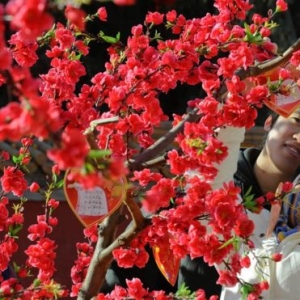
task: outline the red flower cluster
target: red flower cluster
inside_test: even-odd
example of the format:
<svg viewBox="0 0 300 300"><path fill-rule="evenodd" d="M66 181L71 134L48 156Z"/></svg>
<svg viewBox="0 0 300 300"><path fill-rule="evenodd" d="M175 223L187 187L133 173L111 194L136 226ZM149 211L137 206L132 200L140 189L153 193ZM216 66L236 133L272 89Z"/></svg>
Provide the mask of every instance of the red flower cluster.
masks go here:
<svg viewBox="0 0 300 300"><path fill-rule="evenodd" d="M21 197L27 188L27 182L26 180L23 172L16 168L11 166L6 167L8 168L4 168L4 172L2 177L1 178L1 182L3 191L6 193L12 192L15 195Z"/></svg>
<svg viewBox="0 0 300 300"><path fill-rule="evenodd" d="M38 37L43 34L43 32L50 29L54 21L54 19L51 14L47 12L47 0L14 0L8 2L5 8L7 14L11 16L12 21L10 23L11 28L14 30L18 30L23 35L22 39L26 41L34 41ZM38 26L36 20L39 20Z"/></svg>
<svg viewBox="0 0 300 300"><path fill-rule="evenodd" d="M226 157L229 150L217 137L216 130L228 126L251 128L257 115L256 110L271 93L264 82L248 88L237 74L237 70L247 70L258 62L270 59L276 55L277 47L269 39L273 25L270 14L266 17L254 15L250 25L241 26L252 5L246 0L215 0L216 13L189 20L172 10L165 14L149 11L144 22L133 27L125 46L117 38L105 36L102 32L95 36L85 31L87 22L97 17L104 22L107 18L106 10L102 7L91 17L78 7L67 6L64 13L68 22L54 24L46 0L10 0L6 6L0 6L0 85L8 84L14 100L0 110L0 140L21 141L22 147L12 164L4 166L1 178L0 229L5 232L0 251L0 271L6 268L13 253L17 250L16 237L24 222L22 213L25 191L41 192L41 187L36 184L27 184L23 170L31 159L29 149L33 140L27 138L50 139L54 146L46 153L54 163L52 180L44 194L46 198L45 215L38 217L37 223L28 227L28 238L33 242L25 252L28 257L25 269L16 270L25 277L27 269L38 268L38 282L23 292L24 299L53 298L64 295L63 289L53 281L56 243L47 237L58 221L51 215L59 203L50 197L54 189L61 186L57 178L60 172L72 168L68 174L88 188L92 188L103 181L103 177L120 178L127 175L128 170L124 163L133 164L145 153L151 161L151 151L155 146L155 129L168 119L160 105L160 93L166 93L180 84L201 85L205 94L202 98L191 99L189 103L194 115L174 116L173 129L177 133L176 126L186 118L183 131L175 136L173 148L166 156L171 177L151 169L143 161L129 178L128 186L144 208L153 214L150 225L128 245L114 250L113 254L121 266L144 266L149 256L143 248L147 244L172 251L175 257L180 258L188 254L192 257L202 256L210 265L227 262L228 270L220 271L219 284L234 285L241 268L249 265L248 259L236 253L233 245L236 238L250 247L254 225L244 212L243 204L237 201L239 190L231 182L213 191L210 184L218 173L217 167ZM78 258L71 272L73 284L71 296L77 295L94 253L94 243L99 240L95 226L84 231L90 243L77 244ZM97 73L86 85L79 80L87 73L82 59L89 54L91 43L98 40L112 43L108 50L109 59L102 72ZM128 289L118 287L109 295L98 295L98 299L144 298L169 299L163 291L149 292L137 278L127 282ZM45 50L50 68L37 79L32 77L30 69L38 60L37 50ZM15 207L13 215L9 217L7 196L11 193L21 198L20 205ZM10 288L18 292L21 288L14 279L1 283L0 289L7 296ZM255 299L267 286L264 282L253 286L248 299ZM163 26L172 32L173 38L165 40L155 31ZM10 19L9 26L14 32L6 42L3 19ZM287 6L285 0L277 0L275 13L286 10ZM116 5L134 5L134 0L113 0ZM300 55L298 50L291 58L292 64L299 65ZM200 291L196 293L197 299L205 299L204 293ZM9 158L3 151L0 156L1 162ZM280 71L281 78L289 77L288 72ZM291 187L286 183L282 189L287 192ZM271 202L276 195L267 195Z"/></svg>
<svg viewBox="0 0 300 300"><path fill-rule="evenodd" d="M136 266L140 268L146 267L145 266L149 258L149 254L144 250L146 249L140 249L142 250L131 248L121 248L113 250L113 254L114 258L118 261L118 265L121 267L125 268L129 268L135 265Z"/></svg>
<svg viewBox="0 0 300 300"><path fill-rule="evenodd" d="M74 167L81 167L88 153L89 149L87 142L81 133L76 129L72 129L70 128L65 130L62 139L63 146L59 149L52 149L48 151L48 155L50 159L51 159L63 170Z"/></svg>
<svg viewBox="0 0 300 300"><path fill-rule="evenodd" d="M43 282L51 279L55 269L54 265L56 256L55 250L57 246L54 241L53 241L48 238L42 238L38 240L36 245L32 245L28 247L28 248L25 252L28 256L27 264L31 267L37 268L39 271L37 278Z"/></svg>

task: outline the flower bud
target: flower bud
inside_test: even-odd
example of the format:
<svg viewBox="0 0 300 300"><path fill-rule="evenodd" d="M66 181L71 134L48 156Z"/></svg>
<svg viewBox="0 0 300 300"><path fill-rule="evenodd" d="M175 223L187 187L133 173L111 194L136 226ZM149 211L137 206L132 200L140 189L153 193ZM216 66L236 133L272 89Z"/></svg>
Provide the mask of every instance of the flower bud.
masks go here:
<svg viewBox="0 0 300 300"><path fill-rule="evenodd" d="M29 190L32 192L38 192L40 188L39 184L35 182L34 182L30 185Z"/></svg>
<svg viewBox="0 0 300 300"><path fill-rule="evenodd" d="M278 253L273 253L275 254L272 254L271 258L273 261L278 262L282 260L282 254Z"/></svg>

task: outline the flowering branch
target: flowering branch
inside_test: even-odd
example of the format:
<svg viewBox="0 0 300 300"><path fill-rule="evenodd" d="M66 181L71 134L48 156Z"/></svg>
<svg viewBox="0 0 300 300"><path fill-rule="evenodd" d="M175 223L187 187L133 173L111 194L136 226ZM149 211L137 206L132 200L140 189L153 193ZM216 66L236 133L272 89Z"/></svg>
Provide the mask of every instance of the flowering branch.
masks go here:
<svg viewBox="0 0 300 300"><path fill-rule="evenodd" d="M272 70L281 65L289 61L289 60L296 51L300 50L300 39L297 39L283 54L276 56L276 57L264 62L259 63L256 65L247 69L241 69L237 71L237 75L242 79L245 79L249 77L253 77L258 76Z"/></svg>
<svg viewBox="0 0 300 300"><path fill-rule="evenodd" d="M121 246L127 245L144 229L151 223L143 216L140 209L134 200L130 197L128 197L125 202L126 205L131 214L132 221L128 228L112 242L112 238L114 231L109 225L113 224L118 218L118 213L114 214L106 220L106 224L99 226L99 238L95 248L94 254L89 266L87 274L81 288L77 300L88 300L97 294L105 279L105 275L110 264L113 258L113 250Z"/></svg>
<svg viewBox="0 0 300 300"><path fill-rule="evenodd" d="M186 122L193 122L198 121L200 117L198 113L198 109L194 108L192 111L188 112L186 116L174 127L167 132L164 136L159 139L152 145L140 154L133 159L129 160L129 166L130 170L139 170L147 161L152 159L158 154L165 150L174 140L175 136L182 131L183 127ZM239 69L235 74L240 77L241 80L245 79L249 77L253 77L258 76L272 70L288 61L290 59L294 52L300 50L300 38L292 45L281 55L271 59L265 62L259 63L246 69ZM219 102L224 96L227 91L225 83L223 83L219 90L218 95Z"/></svg>

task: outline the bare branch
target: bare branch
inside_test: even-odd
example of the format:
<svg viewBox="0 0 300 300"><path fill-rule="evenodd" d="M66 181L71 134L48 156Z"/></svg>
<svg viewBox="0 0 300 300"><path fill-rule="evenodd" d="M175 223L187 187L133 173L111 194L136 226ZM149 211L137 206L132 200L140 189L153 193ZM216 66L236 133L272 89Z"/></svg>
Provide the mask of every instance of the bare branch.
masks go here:
<svg viewBox="0 0 300 300"><path fill-rule="evenodd" d="M85 130L84 134L88 135L89 134L93 132L94 132L95 128L100 125L110 124L111 123L115 123L119 121L119 117L118 116L114 116L114 117L103 119L97 119L90 122L90 127Z"/></svg>
<svg viewBox="0 0 300 300"><path fill-rule="evenodd" d="M244 79L251 76L257 76L267 72L289 61L294 52L300 50L300 39L298 39L295 43L288 48L283 54L265 62L257 64L256 66L252 67L247 70L239 70L237 74L241 79Z"/></svg>
<svg viewBox="0 0 300 300"><path fill-rule="evenodd" d="M140 154L133 160L129 160L129 166L130 170L136 170L141 168L143 163L145 163L150 160L151 160L160 153L164 150L173 142L176 135L182 130L185 123L188 122L193 122L197 121L200 117L197 113L198 109L195 109L189 113L184 117L182 121L178 123L175 127L171 128L169 132L166 133L166 135L160 138L152 145Z"/></svg>
<svg viewBox="0 0 300 300"><path fill-rule="evenodd" d="M132 198L128 198L125 203L127 206L131 214L133 220L124 233L123 233L108 246L104 250L103 246L106 246L108 240L103 241L102 237L99 236L97 244L95 248L95 252L90 263L87 274L80 291L77 300L89 300L97 295L105 279L105 275L109 266L113 260L113 256L112 254L113 250L123 245L127 245L144 229L150 224L150 220L146 219L142 214L140 209L136 202ZM103 234L104 239L106 235L105 230L110 231L109 227L104 227L98 235Z"/></svg>

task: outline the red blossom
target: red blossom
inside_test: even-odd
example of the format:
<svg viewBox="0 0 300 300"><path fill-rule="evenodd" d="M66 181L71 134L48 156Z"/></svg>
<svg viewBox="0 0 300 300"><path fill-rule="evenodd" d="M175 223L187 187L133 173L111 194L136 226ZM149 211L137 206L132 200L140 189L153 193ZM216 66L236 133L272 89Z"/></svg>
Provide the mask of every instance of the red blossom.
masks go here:
<svg viewBox="0 0 300 300"><path fill-rule="evenodd" d="M43 220L39 220L37 224L30 225L28 228L28 233L29 231L28 238L32 241L33 241L39 238L44 237L46 236L44 235L51 233L52 231L52 227L48 225L48 223Z"/></svg>
<svg viewBox="0 0 300 300"><path fill-rule="evenodd" d="M124 160L121 158L116 157L111 160L109 164L109 176L112 180L116 179L117 180L124 176L128 174L128 170L126 167Z"/></svg>
<svg viewBox="0 0 300 300"><path fill-rule="evenodd" d="M276 3L276 11L278 11L282 12L287 10L288 9L288 5L285 0L277 0Z"/></svg>
<svg viewBox="0 0 300 300"><path fill-rule="evenodd" d="M282 260L283 255L280 253L276 253L272 254L271 258L273 261L278 262Z"/></svg>
<svg viewBox="0 0 300 300"><path fill-rule="evenodd" d="M124 248L114 249L113 254L114 257L117 261L119 266L125 268L129 268L135 265L140 268L146 267L145 266L149 258L149 254L143 249Z"/></svg>
<svg viewBox="0 0 300 300"><path fill-rule="evenodd" d="M113 0L113 1L116 5L125 6L130 6L135 4L136 2L136 0Z"/></svg>
<svg viewBox="0 0 300 300"><path fill-rule="evenodd" d="M38 1L34 0L15 0L13 1L8 1L6 8L6 13L12 17L10 25L13 30L20 30L20 32L23 36L22 39L27 42L29 41L31 42L38 37L42 35L43 32L49 30L52 25L54 20L52 16L46 11L47 5L47 0L41 0ZM36 22L37 18L39 20L38 27Z"/></svg>
<svg viewBox="0 0 300 300"><path fill-rule="evenodd" d="M18 277L21 278L26 278L28 275L27 270L24 268L20 268L17 273Z"/></svg>
<svg viewBox="0 0 300 300"><path fill-rule="evenodd" d="M3 160L9 160L10 158L10 156L8 152L6 151L1 151L1 155L0 155Z"/></svg>
<svg viewBox="0 0 300 300"><path fill-rule="evenodd" d="M251 264L251 262L249 256L244 256L241 260L241 266L245 268L249 268Z"/></svg>
<svg viewBox="0 0 300 300"><path fill-rule="evenodd" d="M29 190L32 192L38 192L40 188L39 184L35 182L34 182L29 186Z"/></svg>
<svg viewBox="0 0 300 300"><path fill-rule="evenodd" d="M38 58L36 52L38 48L38 44L35 42L24 44L22 37L20 36L20 32L18 32L13 35L12 35L10 41L9 39L9 43L13 46L13 51L12 53L13 57L20 66L25 67L30 67L34 65L37 62Z"/></svg>
<svg viewBox="0 0 300 300"><path fill-rule="evenodd" d="M182 174L186 171L192 169L193 165L193 161L188 157L180 156L177 150L176 151L175 149L168 152L168 162L170 166L170 170L172 173L173 174Z"/></svg>
<svg viewBox="0 0 300 300"><path fill-rule="evenodd" d="M56 256L55 252L56 246L55 242L47 238L42 238L37 241L36 245L30 245L25 252L28 256L27 264L38 269L39 271L37 278L43 281L48 280L51 278L55 270L55 260Z"/></svg>
<svg viewBox="0 0 300 300"><path fill-rule="evenodd" d="M146 186L152 181L157 181L162 178L162 175L158 173L151 172L150 169L149 169L146 168L141 171L134 171L133 174L134 176L130 179L133 181L138 181L140 185L145 187Z"/></svg>
<svg viewBox="0 0 300 300"><path fill-rule="evenodd" d="M231 247L221 247L222 243L218 240L217 236L212 234L207 234L205 237L205 246L203 258L205 262L207 262L210 266L214 264L214 263L221 264L224 258L228 255L229 249Z"/></svg>
<svg viewBox="0 0 300 300"><path fill-rule="evenodd" d="M148 23L153 23L154 25L158 25L162 23L163 21L164 15L157 12L152 12L154 13L148 13L146 16L145 21Z"/></svg>
<svg viewBox="0 0 300 300"><path fill-rule="evenodd" d="M58 222L58 219L55 217L49 216L48 220L48 224L52 227L53 227L57 226Z"/></svg>
<svg viewBox="0 0 300 300"><path fill-rule="evenodd" d="M24 221L24 215L22 213L18 212L16 213L14 213L11 217L7 219L6 224L7 227L11 226L22 225L23 225Z"/></svg>
<svg viewBox="0 0 300 300"><path fill-rule="evenodd" d="M74 41L76 42L74 43L76 47L81 54L85 56L88 55L89 51L89 49L88 45L86 45L83 41L79 40L76 40L78 41Z"/></svg>
<svg viewBox="0 0 300 300"><path fill-rule="evenodd" d="M98 238L97 225L95 225L84 229L84 234L90 241L94 243L97 242Z"/></svg>
<svg viewBox="0 0 300 300"><path fill-rule="evenodd" d="M249 238L253 232L255 226L252 220L248 219L247 215L241 214L237 220L235 225L234 228L233 227L235 233L239 236L243 238Z"/></svg>
<svg viewBox="0 0 300 300"><path fill-rule="evenodd" d="M5 70L9 69L11 65L12 61L12 55L8 48L1 48L0 51L0 70L4 71ZM5 80L4 78L3 81Z"/></svg>
<svg viewBox="0 0 300 300"><path fill-rule="evenodd" d="M60 174L60 170L58 166L59 165L53 165L52 168L52 173L56 175L59 175Z"/></svg>
<svg viewBox="0 0 300 300"><path fill-rule="evenodd" d="M219 276L219 278L217 282L218 284L228 286L234 286L238 281L235 273L232 272L228 270L218 270Z"/></svg>
<svg viewBox="0 0 300 300"><path fill-rule="evenodd" d="M11 298L11 297L13 293L14 289L16 289L16 291L20 290L20 287L22 286L17 287L17 280L14 278L10 278L7 280L5 280L1 282L0 287L1 292L7 297Z"/></svg>
<svg viewBox="0 0 300 300"><path fill-rule="evenodd" d="M128 295L127 290L124 288L120 286L116 286L114 290L112 291L110 296L111 296L112 299L126 299L126 298ZM96 300L101 300L101 297L100 299L96 298L98 299Z"/></svg>
<svg viewBox="0 0 300 300"><path fill-rule="evenodd" d="M80 131L76 129L67 128L62 135L62 145L61 149L52 149L48 151L48 157L56 163L60 169L65 170L71 167L81 167L83 164L87 154L88 154L89 148L86 140Z"/></svg>
<svg viewBox="0 0 300 300"><path fill-rule="evenodd" d="M0 109L0 138L4 139L17 140L24 136L27 136L33 134L40 137L46 137L49 133L50 129L56 131L61 125L61 121L57 119L58 113L57 109L53 103L51 103L44 99L38 98L32 95L31 99L27 100L22 103L9 103L6 107ZM27 107L24 109L23 105ZM4 116L2 120L2 115L6 115Z"/></svg>
<svg viewBox="0 0 300 300"><path fill-rule="evenodd" d="M56 40L58 43L59 47L62 51L70 49L75 41L72 31L63 27L62 25L58 24L58 27L56 31L55 32L55 36Z"/></svg>
<svg viewBox="0 0 300 300"><path fill-rule="evenodd" d="M67 5L65 9L65 15L67 19L73 27L74 26L77 30L81 31L84 31L85 27L85 21L86 13L81 9L74 7L70 5Z"/></svg>
<svg viewBox="0 0 300 300"><path fill-rule="evenodd" d="M137 300L141 300L147 295L147 291L143 286L142 282L138 279L136 278L131 279L133 280L126 280L126 283L128 287L127 291L129 296Z"/></svg>
<svg viewBox="0 0 300 300"><path fill-rule="evenodd" d="M170 10L172 11L167 12L166 17L167 21L171 22L172 23L176 21L177 13L175 10Z"/></svg>
<svg viewBox="0 0 300 300"><path fill-rule="evenodd" d="M300 65L300 50L293 52L292 56L290 60L291 64L295 66L296 66Z"/></svg>
<svg viewBox="0 0 300 300"><path fill-rule="evenodd" d="M3 199L2 199L0 203L0 231L1 231L6 228L6 224L8 216L9 216L9 212L7 206L8 202Z"/></svg>
<svg viewBox="0 0 300 300"><path fill-rule="evenodd" d="M152 212L153 212L162 207L167 207L170 203L171 199L175 196L174 184L173 184L172 180L166 178L162 178L150 189L146 192L146 194L145 198L143 202L143 206L147 211Z"/></svg>
<svg viewBox="0 0 300 300"><path fill-rule="evenodd" d="M281 187L282 191L282 192L287 193L291 192L293 188L294 187L292 182L284 182Z"/></svg>
<svg viewBox="0 0 300 300"><path fill-rule="evenodd" d="M6 238L5 240L0 243L0 271L3 271L7 269L9 264L10 259L14 252L15 252L18 250L18 246L14 238Z"/></svg>
<svg viewBox="0 0 300 300"><path fill-rule="evenodd" d="M215 230L217 231L215 232L229 232L232 227L235 221L238 216L236 208L229 202L225 203L219 203L215 208L213 217L215 218L215 222L213 226L216 226Z"/></svg>
<svg viewBox="0 0 300 300"><path fill-rule="evenodd" d="M56 200L52 198L48 201L47 205L48 203L48 206L52 208L52 209L56 209L59 205L59 201Z"/></svg>
<svg viewBox="0 0 300 300"><path fill-rule="evenodd" d="M21 139L21 142L24 147L29 147L33 145L33 139L31 138L25 137Z"/></svg>
<svg viewBox="0 0 300 300"><path fill-rule="evenodd" d="M27 184L24 173L15 167L9 166L5 168L4 167L4 172L2 177L1 178L1 182L3 191L6 193L12 192L15 196L17 196L21 197L27 188Z"/></svg>
<svg viewBox="0 0 300 300"><path fill-rule="evenodd" d="M97 12L97 14L100 20L105 22L106 20L107 22L107 12L105 7L100 7Z"/></svg>

